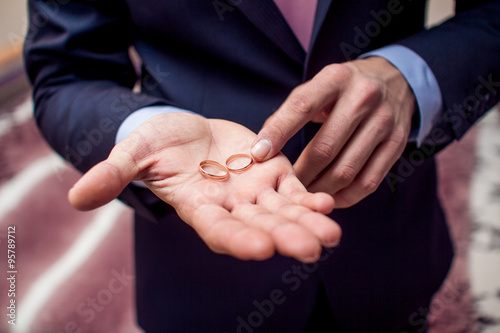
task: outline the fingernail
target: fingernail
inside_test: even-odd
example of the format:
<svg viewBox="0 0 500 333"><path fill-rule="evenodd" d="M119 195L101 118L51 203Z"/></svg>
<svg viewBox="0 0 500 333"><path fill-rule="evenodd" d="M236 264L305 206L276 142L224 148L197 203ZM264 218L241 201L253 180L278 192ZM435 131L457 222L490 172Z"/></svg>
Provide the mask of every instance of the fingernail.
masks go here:
<svg viewBox="0 0 500 333"><path fill-rule="evenodd" d="M271 149L271 144L270 140L266 139L264 139L259 141L255 144L251 150L251 154L252 154L254 158L261 160L265 158L269 153Z"/></svg>
<svg viewBox="0 0 500 333"><path fill-rule="evenodd" d="M337 246L339 245L340 241L340 240L336 238L334 239L329 239L325 242L324 246L328 248L338 247Z"/></svg>
<svg viewBox="0 0 500 333"><path fill-rule="evenodd" d="M321 255L316 255L318 256L308 257L304 258L302 261L303 263L308 264L314 263L317 262L320 256Z"/></svg>

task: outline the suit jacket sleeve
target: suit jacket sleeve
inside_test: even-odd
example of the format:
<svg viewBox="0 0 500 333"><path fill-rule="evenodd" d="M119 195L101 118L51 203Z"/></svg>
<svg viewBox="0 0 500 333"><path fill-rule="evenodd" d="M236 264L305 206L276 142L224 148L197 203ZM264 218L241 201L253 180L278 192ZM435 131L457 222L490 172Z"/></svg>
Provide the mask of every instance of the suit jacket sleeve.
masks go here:
<svg viewBox="0 0 500 333"><path fill-rule="evenodd" d="M156 105L171 105L167 101L150 96L146 94L133 92L137 77L129 56L129 49L133 39L132 22L124 2L103 0L54 1L30 0L29 5L30 26L25 43L24 55L26 68L34 89L35 117L40 130L50 145L62 156L83 173L107 157L114 145L117 130L124 119L131 113L141 108ZM161 201L147 189L128 186L120 196L121 200L135 208L136 213L153 221L173 208Z"/></svg>
<svg viewBox="0 0 500 333"><path fill-rule="evenodd" d="M460 139L465 133L483 114L494 106L500 99L500 1L492 1L482 4L478 1L461 1L457 0L455 17L436 27L416 34L397 42L412 49L425 60L433 72L440 86L443 98L443 111L439 120L429 134L425 143L441 148L454 139Z"/></svg>
<svg viewBox="0 0 500 333"><path fill-rule="evenodd" d="M29 0L30 28L26 39L24 52L27 71L34 88L35 116L39 127L50 145L61 155L81 171L85 171L100 161L106 158L113 146L117 130L122 121L133 111L149 105L168 104L167 102L147 95L131 92L136 80L135 71L129 57L129 49L133 39L132 23L124 2L103 0L55 1Z"/></svg>

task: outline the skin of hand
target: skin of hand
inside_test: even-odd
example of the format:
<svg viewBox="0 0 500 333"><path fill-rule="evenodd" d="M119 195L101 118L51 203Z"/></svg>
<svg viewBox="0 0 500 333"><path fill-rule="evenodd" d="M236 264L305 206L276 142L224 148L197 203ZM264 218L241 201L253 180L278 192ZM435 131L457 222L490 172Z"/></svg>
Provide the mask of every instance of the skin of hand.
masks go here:
<svg viewBox="0 0 500 333"><path fill-rule="evenodd" d="M295 88L281 106L266 122L253 143L251 153L257 161L264 161L278 153L289 139L309 121L322 122L321 128L303 151L294 165L298 177L310 192L326 192L334 197L337 208L345 208L355 204L376 190L393 165L401 155L407 143L413 115L417 108L415 97L406 80L396 67L382 57L371 57L360 60L327 66L309 81Z"/></svg>
<svg viewBox="0 0 500 333"><path fill-rule="evenodd" d="M278 253L306 262L314 262L320 257L322 246L331 247L337 245L341 236L341 230L338 224L325 215L334 209L334 200L330 195L323 193L309 193L297 178L291 164L284 155L279 154L263 163L256 163L248 170L240 174L231 173L228 180L220 181L203 177L198 170L201 160L213 160L223 164L230 155L247 151L256 135L245 127L230 121L204 118L190 113L170 113L153 117L140 126L130 135L114 147L108 158L84 174L68 193L69 202L77 209L90 210L105 204L117 197L132 179L141 181L162 200L175 208L181 219L191 226L214 252L233 256L243 260L264 260Z"/></svg>

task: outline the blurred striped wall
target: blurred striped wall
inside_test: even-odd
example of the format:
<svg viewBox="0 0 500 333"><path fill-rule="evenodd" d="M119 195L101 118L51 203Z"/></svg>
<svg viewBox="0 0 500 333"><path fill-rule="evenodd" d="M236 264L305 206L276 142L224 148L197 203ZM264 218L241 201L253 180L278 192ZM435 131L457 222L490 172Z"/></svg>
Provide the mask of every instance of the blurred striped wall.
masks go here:
<svg viewBox="0 0 500 333"><path fill-rule="evenodd" d="M21 91L28 86L26 77L24 73L21 54L22 50L22 43L27 30L27 14L26 5L27 1L21 0L0 0L0 103Z"/></svg>

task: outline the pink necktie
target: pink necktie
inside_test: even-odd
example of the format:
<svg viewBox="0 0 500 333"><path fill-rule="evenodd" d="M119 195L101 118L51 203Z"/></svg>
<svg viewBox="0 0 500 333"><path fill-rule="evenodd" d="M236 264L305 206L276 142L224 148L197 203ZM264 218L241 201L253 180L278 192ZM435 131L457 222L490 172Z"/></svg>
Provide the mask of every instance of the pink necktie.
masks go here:
<svg viewBox="0 0 500 333"><path fill-rule="evenodd" d="M282 13L290 27L305 50L308 50L311 37L317 4L317 0L274 0L276 4Z"/></svg>

